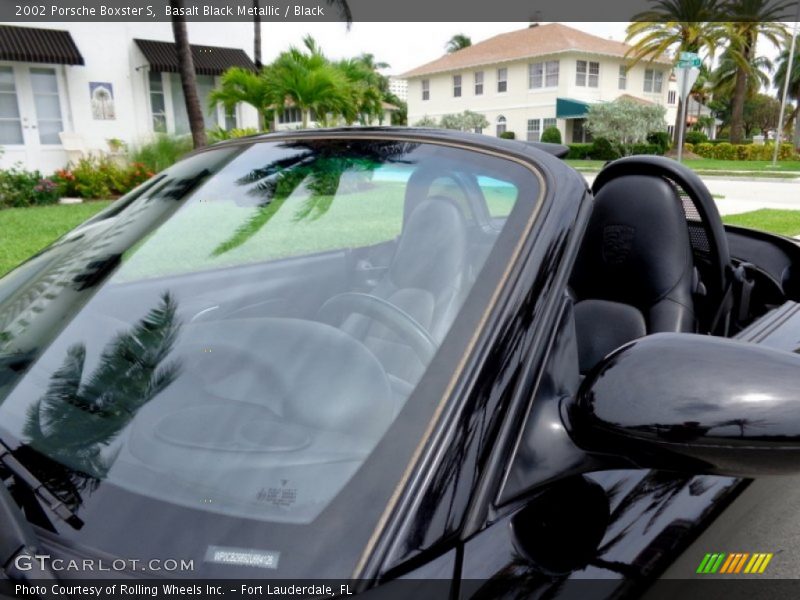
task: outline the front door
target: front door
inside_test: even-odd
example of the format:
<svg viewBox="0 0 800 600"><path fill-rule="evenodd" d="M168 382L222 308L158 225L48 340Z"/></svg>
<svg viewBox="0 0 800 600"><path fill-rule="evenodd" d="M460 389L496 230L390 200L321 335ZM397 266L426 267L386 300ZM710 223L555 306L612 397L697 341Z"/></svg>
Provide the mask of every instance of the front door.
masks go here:
<svg viewBox="0 0 800 600"><path fill-rule="evenodd" d="M58 73L55 67L18 65L0 65L0 144L3 148L2 165L9 166L18 163L29 169L39 169L48 173L64 163L64 154L59 134L64 130L62 103Z"/></svg>

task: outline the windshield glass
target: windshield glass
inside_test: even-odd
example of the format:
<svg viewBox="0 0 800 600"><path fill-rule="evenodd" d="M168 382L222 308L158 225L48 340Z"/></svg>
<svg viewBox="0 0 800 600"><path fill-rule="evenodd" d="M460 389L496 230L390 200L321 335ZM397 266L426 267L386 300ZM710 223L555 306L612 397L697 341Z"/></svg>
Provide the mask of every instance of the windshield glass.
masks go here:
<svg viewBox="0 0 800 600"><path fill-rule="evenodd" d="M445 351L449 334L456 327L474 331L483 301L470 292L497 286L484 265L506 263L541 191L535 174L515 162L464 149L412 142L319 139L234 145L201 153L178 164L65 237L0 281L0 437L19 441L15 456L86 523L79 531L54 520L59 535L73 545L128 558L160 556L193 560L195 576L252 576L254 564L291 576L348 576L444 392L436 386L454 372L464 345Z"/></svg>

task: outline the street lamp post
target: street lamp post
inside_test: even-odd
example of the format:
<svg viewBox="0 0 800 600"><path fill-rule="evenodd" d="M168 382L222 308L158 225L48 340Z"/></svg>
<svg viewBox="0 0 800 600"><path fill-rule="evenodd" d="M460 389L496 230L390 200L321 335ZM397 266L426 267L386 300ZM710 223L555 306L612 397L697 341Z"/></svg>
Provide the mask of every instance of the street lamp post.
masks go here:
<svg viewBox="0 0 800 600"><path fill-rule="evenodd" d="M776 167L783 128L783 122L788 95L789 84L792 74L793 61L797 35L798 23L796 20L793 26L789 52L787 59L786 69L781 104L773 151L772 165ZM797 1L797 12L795 19L800 19L800 0Z"/></svg>

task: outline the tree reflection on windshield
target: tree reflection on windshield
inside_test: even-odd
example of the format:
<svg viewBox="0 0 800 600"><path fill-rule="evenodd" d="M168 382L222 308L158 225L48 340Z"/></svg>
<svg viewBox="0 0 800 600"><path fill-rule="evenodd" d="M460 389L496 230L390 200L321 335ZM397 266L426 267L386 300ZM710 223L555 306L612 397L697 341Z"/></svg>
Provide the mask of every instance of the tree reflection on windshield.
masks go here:
<svg viewBox="0 0 800 600"><path fill-rule="evenodd" d="M14 452L22 462L26 462L24 455L36 450L35 473L47 487L72 509L80 505L82 492L94 490L110 469L118 451L107 451L117 436L131 421L140 409L173 382L180 373L180 360L166 360L176 341L181 325L176 319L177 303L168 292L162 295L159 304L151 310L128 331L117 334L104 349L93 373L85 380L86 345L81 342L70 347L61 367L53 373L46 392L28 408L23 436L28 446ZM42 460L43 455L49 457L45 465Z"/></svg>

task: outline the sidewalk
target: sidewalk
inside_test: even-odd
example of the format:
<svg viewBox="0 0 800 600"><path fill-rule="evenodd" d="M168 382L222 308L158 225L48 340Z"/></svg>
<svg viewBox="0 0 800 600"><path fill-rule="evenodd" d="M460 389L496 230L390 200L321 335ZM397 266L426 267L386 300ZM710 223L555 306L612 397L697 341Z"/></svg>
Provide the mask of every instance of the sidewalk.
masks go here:
<svg viewBox="0 0 800 600"><path fill-rule="evenodd" d="M735 177L701 176L714 197L721 215L736 214L766 208L796 210L800 210L800 179L750 179ZM590 185L597 173L582 173Z"/></svg>

